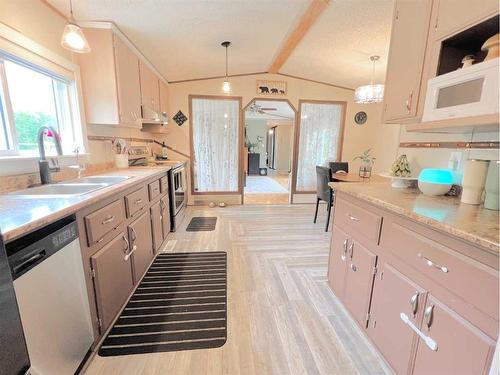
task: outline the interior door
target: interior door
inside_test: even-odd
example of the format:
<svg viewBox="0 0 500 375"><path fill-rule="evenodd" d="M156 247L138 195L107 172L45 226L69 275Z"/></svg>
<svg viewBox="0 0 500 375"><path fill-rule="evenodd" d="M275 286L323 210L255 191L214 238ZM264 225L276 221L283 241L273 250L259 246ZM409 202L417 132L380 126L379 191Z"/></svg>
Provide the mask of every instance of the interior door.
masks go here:
<svg viewBox="0 0 500 375"><path fill-rule="evenodd" d="M344 294L346 278L347 264L347 255L349 243L350 240L346 234L335 226L333 226L332 233L332 241L330 250L328 274L328 281L330 286L337 297L342 300L344 299Z"/></svg>
<svg viewBox="0 0 500 375"><path fill-rule="evenodd" d="M401 320L400 314L405 313L410 319L412 323L418 326L421 319L426 293L423 289L385 262L379 269L378 274L375 278L371 307L371 317L367 332L396 374L407 374L411 359L412 347L416 341L416 335L412 329Z"/></svg>
<svg viewBox="0 0 500 375"><path fill-rule="evenodd" d="M442 374L464 375L475 374L487 374L490 360L495 348L495 342L474 326L443 304L430 294L425 307L421 331L427 336L431 337L437 343L437 350L430 349L423 340L419 339L413 375Z"/></svg>
<svg viewBox="0 0 500 375"><path fill-rule="evenodd" d="M98 314L101 321L100 333L102 334L110 324L130 294L134 285L133 281L131 261L128 255L129 245L127 238L123 232L122 232L95 254L91 258L92 269L95 274L94 281L94 286L96 295Z"/></svg>
<svg viewBox="0 0 500 375"><path fill-rule="evenodd" d="M346 273L345 298L345 304L347 308L362 327L366 327L367 323L367 315L369 311L373 282L377 256L356 241L352 241L348 249L348 255Z"/></svg>
<svg viewBox="0 0 500 375"><path fill-rule="evenodd" d="M152 231L150 221L148 216L145 212L139 218L129 225L128 232L131 250L130 250L133 254L134 282L137 284L147 269L153 257Z"/></svg>
<svg viewBox="0 0 500 375"><path fill-rule="evenodd" d="M163 241L163 226L162 224L163 220L162 215L162 211L160 205L160 200L158 202L152 205L150 209L151 220L152 236L153 246L154 252L158 251Z"/></svg>

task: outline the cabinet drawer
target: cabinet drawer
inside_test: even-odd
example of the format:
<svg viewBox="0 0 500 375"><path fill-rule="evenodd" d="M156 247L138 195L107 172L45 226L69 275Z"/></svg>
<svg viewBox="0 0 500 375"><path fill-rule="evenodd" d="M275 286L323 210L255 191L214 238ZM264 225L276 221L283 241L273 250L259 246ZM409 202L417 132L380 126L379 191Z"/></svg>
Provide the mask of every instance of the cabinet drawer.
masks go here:
<svg viewBox="0 0 500 375"><path fill-rule="evenodd" d="M148 192L145 186L144 187L126 196L125 195L125 200L127 213L127 217L131 217L140 210L144 209L145 206L148 201Z"/></svg>
<svg viewBox="0 0 500 375"><path fill-rule="evenodd" d="M378 244L382 220L381 216L364 209L343 199L338 199L335 204L334 223L349 235L358 240L363 240L364 239L371 244Z"/></svg>
<svg viewBox="0 0 500 375"><path fill-rule="evenodd" d="M160 178L160 188L161 194L165 194L168 193L168 176L163 176L165 177Z"/></svg>
<svg viewBox="0 0 500 375"><path fill-rule="evenodd" d="M498 305L499 301L498 290L498 272L480 263L453 250L430 238L394 222L384 225L381 237L381 245L386 248L409 265L445 288L495 319L498 319Z"/></svg>
<svg viewBox="0 0 500 375"><path fill-rule="evenodd" d="M125 217L122 200L118 200L86 216L85 217L85 223L88 242L89 246L102 240L103 237L122 223Z"/></svg>
<svg viewBox="0 0 500 375"><path fill-rule="evenodd" d="M149 197L150 201L154 200L154 199L160 195L160 182L161 181L157 180L148 185Z"/></svg>

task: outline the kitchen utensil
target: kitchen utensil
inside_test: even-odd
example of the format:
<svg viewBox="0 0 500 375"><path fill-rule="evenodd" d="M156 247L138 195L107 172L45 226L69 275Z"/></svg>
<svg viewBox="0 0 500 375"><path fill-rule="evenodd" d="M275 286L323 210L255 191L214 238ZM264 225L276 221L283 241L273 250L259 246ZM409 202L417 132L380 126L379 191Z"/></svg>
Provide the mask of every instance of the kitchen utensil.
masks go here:
<svg viewBox="0 0 500 375"><path fill-rule="evenodd" d="M500 210L500 188L499 184L500 170L500 161L496 160L493 160L489 162L485 186L485 194L484 207L488 209L495 210Z"/></svg>
<svg viewBox="0 0 500 375"><path fill-rule="evenodd" d="M481 204L482 200L486 177L489 161L485 160L477 160L471 159L464 162L463 179L462 183L463 189L461 198L461 202L468 204L477 205Z"/></svg>

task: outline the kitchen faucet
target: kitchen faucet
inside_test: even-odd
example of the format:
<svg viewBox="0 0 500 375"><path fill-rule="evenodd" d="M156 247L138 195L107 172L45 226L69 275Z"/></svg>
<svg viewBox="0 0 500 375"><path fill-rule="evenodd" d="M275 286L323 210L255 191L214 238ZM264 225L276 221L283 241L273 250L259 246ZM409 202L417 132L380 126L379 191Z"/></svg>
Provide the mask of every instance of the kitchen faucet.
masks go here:
<svg viewBox="0 0 500 375"><path fill-rule="evenodd" d="M47 126L43 126L39 129L37 138L40 157L39 164L40 179L42 184L48 184L52 182L51 177L51 172L56 172L60 170L59 165L57 159L52 159L53 166L51 167L48 160L46 159L45 150L43 142L44 135L46 132L50 132L55 142L57 152L58 156L62 156L62 149L58 133L57 133L53 127Z"/></svg>

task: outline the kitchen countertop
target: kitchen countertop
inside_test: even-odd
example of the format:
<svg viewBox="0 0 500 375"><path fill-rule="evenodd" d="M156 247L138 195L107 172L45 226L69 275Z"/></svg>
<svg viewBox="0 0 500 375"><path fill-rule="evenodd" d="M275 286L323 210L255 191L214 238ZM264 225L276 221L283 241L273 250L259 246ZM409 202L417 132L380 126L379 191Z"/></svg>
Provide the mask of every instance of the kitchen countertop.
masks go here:
<svg viewBox="0 0 500 375"><path fill-rule="evenodd" d="M499 212L485 209L481 206L470 205L461 203L459 198L443 196L436 197L424 196L417 188L392 188L390 182L356 183L334 182L329 184L332 189L371 203L392 212L402 215L446 233L480 246L498 255L500 254L499 233Z"/></svg>
<svg viewBox="0 0 500 375"><path fill-rule="evenodd" d="M110 171L97 174L97 175L108 176L116 175L125 176L130 176L131 178L107 187L96 190L90 193L72 196L62 196L55 198L24 198L19 196L7 195L0 195L0 230L6 242L51 223L66 216L74 213L86 206L90 205L157 175L163 174L172 168L171 166L149 166L147 167L137 167Z"/></svg>

